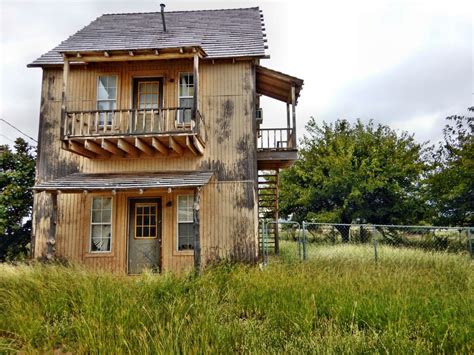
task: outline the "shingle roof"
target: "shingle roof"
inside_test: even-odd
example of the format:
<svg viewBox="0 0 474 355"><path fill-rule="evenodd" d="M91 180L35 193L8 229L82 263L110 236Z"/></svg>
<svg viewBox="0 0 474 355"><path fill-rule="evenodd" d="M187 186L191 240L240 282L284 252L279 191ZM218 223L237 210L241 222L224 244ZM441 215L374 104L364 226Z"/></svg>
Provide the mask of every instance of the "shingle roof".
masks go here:
<svg viewBox="0 0 474 355"><path fill-rule="evenodd" d="M265 57L265 47L263 29L263 23L258 6L253 8L189 11L164 12L167 32L163 31L161 12L144 13L105 14L98 18L53 49L28 65L32 67L46 65L63 64L60 52L65 51L104 51L173 48L191 46L200 46L207 54L207 58L217 58L251 56Z"/></svg>
<svg viewBox="0 0 474 355"><path fill-rule="evenodd" d="M94 174L90 174L78 173L37 184L32 189L38 191L58 190L66 192L71 192L87 190L88 191L121 190L155 189L160 188L193 187L206 185L210 180L213 175L213 171L183 171L179 172L155 173L129 174L106 174L102 173Z"/></svg>

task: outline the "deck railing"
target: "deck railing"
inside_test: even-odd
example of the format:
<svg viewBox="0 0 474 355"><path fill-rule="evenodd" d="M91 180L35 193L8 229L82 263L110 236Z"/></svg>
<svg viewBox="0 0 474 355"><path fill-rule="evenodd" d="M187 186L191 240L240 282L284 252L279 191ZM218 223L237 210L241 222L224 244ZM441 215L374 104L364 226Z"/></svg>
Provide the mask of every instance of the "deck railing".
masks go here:
<svg viewBox="0 0 474 355"><path fill-rule="evenodd" d="M294 128L262 128L258 130L258 141L257 148L260 150L291 150L296 149L296 137L294 134Z"/></svg>
<svg viewBox="0 0 474 355"><path fill-rule="evenodd" d="M193 117L191 108L184 108L178 107L176 108L142 109L122 109L112 110L68 111L65 116L65 121L63 124L63 138L105 136L149 135L164 133L176 134L183 133L196 133L205 139L205 128L202 117L198 111Z"/></svg>

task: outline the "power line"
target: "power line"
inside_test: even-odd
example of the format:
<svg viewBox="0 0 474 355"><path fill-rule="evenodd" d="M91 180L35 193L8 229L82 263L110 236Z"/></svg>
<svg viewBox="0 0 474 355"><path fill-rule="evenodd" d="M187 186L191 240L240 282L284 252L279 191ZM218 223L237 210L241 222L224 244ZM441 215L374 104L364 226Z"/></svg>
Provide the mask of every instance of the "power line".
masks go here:
<svg viewBox="0 0 474 355"><path fill-rule="evenodd" d="M4 122L22 134L31 140L37 143L38 143L38 141L25 133L16 127L5 120L6 119L0 118L0 121L3 121Z"/></svg>

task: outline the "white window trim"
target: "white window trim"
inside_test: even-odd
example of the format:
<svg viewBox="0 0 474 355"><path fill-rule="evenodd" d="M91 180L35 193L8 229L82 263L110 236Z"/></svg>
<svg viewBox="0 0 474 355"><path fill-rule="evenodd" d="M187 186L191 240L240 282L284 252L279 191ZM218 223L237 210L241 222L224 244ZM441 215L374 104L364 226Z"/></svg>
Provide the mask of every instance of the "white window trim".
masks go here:
<svg viewBox="0 0 474 355"><path fill-rule="evenodd" d="M89 234L89 253L94 254L104 254L111 253L113 249L113 223L114 217L113 219L114 207L114 198L111 196L93 196L90 201L90 217L89 221L90 225ZM110 250L104 251L93 251L92 248L92 227L95 225L108 225L104 223L93 223L92 221L93 209L93 202L95 198L109 198L111 201L111 215L110 224L111 230L110 235Z"/></svg>
<svg viewBox="0 0 474 355"><path fill-rule="evenodd" d="M176 251L180 253L193 252L194 252L194 246L193 244L193 249L188 249L180 250L179 247L179 224L182 223L194 223L194 219L190 221L179 221L179 198L182 197L189 196L193 196L192 192L187 194L180 194L176 196Z"/></svg>

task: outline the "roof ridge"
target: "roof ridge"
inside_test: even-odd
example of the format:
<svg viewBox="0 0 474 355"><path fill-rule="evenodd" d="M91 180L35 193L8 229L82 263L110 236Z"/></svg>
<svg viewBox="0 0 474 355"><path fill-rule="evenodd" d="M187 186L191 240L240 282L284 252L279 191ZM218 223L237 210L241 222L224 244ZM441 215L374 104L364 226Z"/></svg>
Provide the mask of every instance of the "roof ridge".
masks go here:
<svg viewBox="0 0 474 355"><path fill-rule="evenodd" d="M180 13L187 12L185 13L194 12L215 12L219 11L238 10L242 10L259 9L258 5L253 7L229 8L216 9L212 9L190 10L183 10L169 11L165 11L165 14L170 13ZM113 13L105 13L98 17L106 16L117 15L125 15L146 14L161 14L161 11L152 11L148 12L135 12Z"/></svg>

